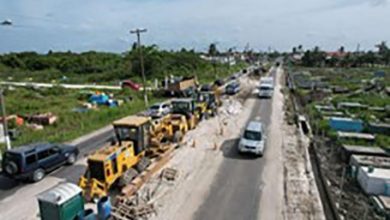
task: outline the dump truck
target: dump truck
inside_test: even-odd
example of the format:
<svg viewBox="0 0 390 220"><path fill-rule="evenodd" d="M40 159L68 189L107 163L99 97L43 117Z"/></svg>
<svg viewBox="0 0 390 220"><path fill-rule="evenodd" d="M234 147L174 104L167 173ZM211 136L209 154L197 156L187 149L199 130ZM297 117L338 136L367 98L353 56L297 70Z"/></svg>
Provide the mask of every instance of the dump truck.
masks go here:
<svg viewBox="0 0 390 220"><path fill-rule="evenodd" d="M192 76L190 77L176 78L169 80L164 81L163 84L166 96L186 97L190 97L193 94L196 89L198 85L198 83L195 77L193 76Z"/></svg>
<svg viewBox="0 0 390 220"><path fill-rule="evenodd" d="M100 149L88 157L87 162L88 165L86 173L80 178L79 185L83 190L83 194L87 201L95 201L104 196L108 195L109 190L116 184L120 187L127 185L135 177L147 167L150 163L151 158L165 151L172 145L170 141L181 141L179 135L182 130L174 130L174 127L169 118L163 118L160 120L152 120L151 118L143 116L129 116L113 122L115 137L110 146ZM186 121L181 119L176 122L180 127L176 129L185 129Z"/></svg>

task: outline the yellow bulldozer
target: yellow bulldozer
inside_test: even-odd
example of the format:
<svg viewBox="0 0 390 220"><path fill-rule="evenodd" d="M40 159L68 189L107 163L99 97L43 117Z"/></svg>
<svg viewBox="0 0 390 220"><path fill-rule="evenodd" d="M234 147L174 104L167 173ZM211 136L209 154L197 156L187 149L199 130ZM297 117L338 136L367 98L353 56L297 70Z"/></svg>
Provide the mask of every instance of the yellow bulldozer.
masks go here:
<svg viewBox="0 0 390 220"><path fill-rule="evenodd" d="M150 162L150 158L166 150L170 145L170 141L181 141L179 135L186 127L185 121L178 121L179 127L175 128L168 117L160 120L152 120L151 118L142 116L129 116L113 122L115 138L109 147L105 147L97 151L88 157L87 161L88 165L86 173L79 179L79 185L83 190L83 194L87 201L95 201L101 197L107 195L111 187L115 185L122 187L131 182L131 180L146 168Z"/></svg>
<svg viewBox="0 0 390 220"><path fill-rule="evenodd" d="M189 130L191 130L195 128L199 122L201 118L202 113L202 109L198 106L197 107L196 101L192 98L179 98L171 101L172 110L171 113L170 118L171 116L171 121L174 127L177 127L177 125L181 124L183 120L183 115L187 125L187 130L185 130L183 134L184 134Z"/></svg>

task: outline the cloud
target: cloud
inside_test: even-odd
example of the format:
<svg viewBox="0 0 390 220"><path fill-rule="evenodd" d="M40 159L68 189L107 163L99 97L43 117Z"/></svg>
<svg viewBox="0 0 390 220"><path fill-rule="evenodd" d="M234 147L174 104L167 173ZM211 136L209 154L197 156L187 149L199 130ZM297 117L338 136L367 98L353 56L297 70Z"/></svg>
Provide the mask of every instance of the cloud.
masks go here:
<svg viewBox="0 0 390 220"><path fill-rule="evenodd" d="M269 46L279 49L288 50L293 46L299 44L312 46L318 44L324 48L337 48L340 44L353 45L357 42L363 42L367 47L372 46L378 41L390 39L390 30L382 28L378 32L378 27L387 26L390 22L388 14L390 8L386 0L299 0L295 1L285 0L268 1L264 0L199 0L195 1L185 0L113 0L109 2L102 0L43 0L38 1L19 0L17 1L0 1L0 16L10 17L18 24L32 27L14 31L7 29L0 29L0 41L13 43L0 45L0 52L19 50L34 48L44 52L53 47L63 50L107 50L120 52L127 49L136 38L128 33L130 29L138 27L148 27L148 32L143 35L143 42L150 44L156 43L163 48L178 48L185 47L203 49L210 43L214 41L220 41L219 47L226 48L236 45L240 50L249 42L251 46L264 50ZM30 36L27 40L20 36Z"/></svg>

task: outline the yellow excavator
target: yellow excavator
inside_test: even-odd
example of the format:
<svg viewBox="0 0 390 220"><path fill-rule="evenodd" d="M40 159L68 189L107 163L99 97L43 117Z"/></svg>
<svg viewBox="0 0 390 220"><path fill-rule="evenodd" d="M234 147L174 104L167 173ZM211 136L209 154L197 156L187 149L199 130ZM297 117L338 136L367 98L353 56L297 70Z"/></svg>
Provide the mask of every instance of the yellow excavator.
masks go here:
<svg viewBox="0 0 390 220"><path fill-rule="evenodd" d="M142 116L129 116L118 120L113 123L115 138L109 147L105 147L97 151L88 157L87 161L88 165L86 173L79 179L79 185L83 190L83 194L87 201L96 201L103 196L108 195L110 189L115 185L122 187L126 185L149 165L151 157L166 150L169 145L170 141L180 141L179 133L183 131L175 130L168 117L160 120L152 120L151 118ZM185 121L179 122L179 129L185 129Z"/></svg>

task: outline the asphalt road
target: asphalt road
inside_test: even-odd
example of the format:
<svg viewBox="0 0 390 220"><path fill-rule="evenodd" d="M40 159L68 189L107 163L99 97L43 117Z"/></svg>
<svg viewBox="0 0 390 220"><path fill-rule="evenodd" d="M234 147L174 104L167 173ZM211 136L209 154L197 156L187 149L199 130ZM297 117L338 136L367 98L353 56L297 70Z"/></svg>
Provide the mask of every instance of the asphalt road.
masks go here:
<svg viewBox="0 0 390 220"><path fill-rule="evenodd" d="M240 155L237 150L238 139L226 141L222 146L223 153L225 158L220 167L216 177L211 187L209 194L206 199L195 214L194 219L199 220L237 220L241 219L245 220L258 219L258 209L262 190L264 183L262 179L262 173L265 166L265 161L262 157L258 158L250 155ZM271 119L272 105L272 100L268 99L259 99L256 97L250 97L256 99L256 101L249 120L260 119L265 127L268 135ZM270 75L275 75L275 68Z"/></svg>
<svg viewBox="0 0 390 220"><path fill-rule="evenodd" d="M89 139L85 140L80 143L76 145L80 151L80 158L84 155L97 149L105 144L107 144L113 134L113 130L109 130ZM77 183L80 177L85 171L86 167L82 166L76 164L72 166L64 166L56 170L48 175L60 178L66 178L66 180L70 182ZM19 182L6 177L1 174L0 177L0 200L2 200L9 196L13 194L23 187L28 187L29 183Z"/></svg>

